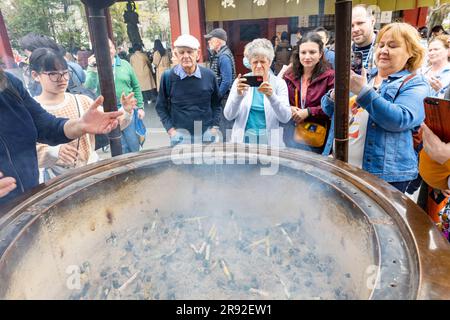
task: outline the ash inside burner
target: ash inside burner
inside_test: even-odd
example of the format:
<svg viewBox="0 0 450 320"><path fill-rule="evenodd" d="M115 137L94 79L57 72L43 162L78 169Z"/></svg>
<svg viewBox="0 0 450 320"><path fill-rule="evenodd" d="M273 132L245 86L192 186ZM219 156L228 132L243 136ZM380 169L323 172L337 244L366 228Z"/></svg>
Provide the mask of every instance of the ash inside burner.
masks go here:
<svg viewBox="0 0 450 320"><path fill-rule="evenodd" d="M138 228L128 229L121 233L111 232L105 239L104 250L91 260L81 263L81 289L72 292L69 299L356 299L358 295L353 291L351 274L343 272L333 257L327 254L320 254L313 241L301 229L301 220L280 223L270 226L258 226L258 221L242 218L231 210L222 217L202 215L194 216L180 213L162 214L157 209L147 214L147 222Z"/></svg>

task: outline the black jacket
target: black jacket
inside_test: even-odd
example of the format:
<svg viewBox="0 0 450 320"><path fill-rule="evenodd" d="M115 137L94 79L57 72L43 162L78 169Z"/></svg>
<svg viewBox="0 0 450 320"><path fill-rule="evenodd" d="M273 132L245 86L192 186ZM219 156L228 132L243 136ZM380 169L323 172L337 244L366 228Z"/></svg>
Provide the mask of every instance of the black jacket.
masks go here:
<svg viewBox="0 0 450 320"><path fill-rule="evenodd" d="M0 215L1 213L1 206L20 194L33 188L38 185L39 178L36 148L36 142L39 142L51 145L55 145L69 142L70 140L66 138L63 127L67 119L57 118L45 111L28 93L23 86L21 81L10 74L6 73L10 89L0 92L0 170L5 177L11 177L16 178L17 188L10 193L5 197L0 198Z"/></svg>

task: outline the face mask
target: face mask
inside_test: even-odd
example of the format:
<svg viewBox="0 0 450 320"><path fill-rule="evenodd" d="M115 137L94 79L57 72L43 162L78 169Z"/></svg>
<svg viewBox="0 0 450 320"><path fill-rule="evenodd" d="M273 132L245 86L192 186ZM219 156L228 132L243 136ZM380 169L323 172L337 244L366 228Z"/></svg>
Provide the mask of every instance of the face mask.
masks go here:
<svg viewBox="0 0 450 320"><path fill-rule="evenodd" d="M247 69L251 70L251 66L249 61L247 57L244 56L243 60L243 64Z"/></svg>

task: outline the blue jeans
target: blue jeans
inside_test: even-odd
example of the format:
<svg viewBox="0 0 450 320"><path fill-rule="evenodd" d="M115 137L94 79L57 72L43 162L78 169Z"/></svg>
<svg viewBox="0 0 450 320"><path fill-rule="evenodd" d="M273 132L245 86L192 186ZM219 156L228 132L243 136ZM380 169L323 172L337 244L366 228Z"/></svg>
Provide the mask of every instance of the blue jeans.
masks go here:
<svg viewBox="0 0 450 320"><path fill-rule="evenodd" d="M208 144L206 143L221 142L218 140L216 140L216 136L212 135L210 129L209 129L204 132L202 136L195 136L191 135L187 132L183 132L182 130L177 131L176 135L170 138L171 147L173 147L179 144L185 144L204 143Z"/></svg>
<svg viewBox="0 0 450 320"><path fill-rule="evenodd" d="M405 193L409 185L410 185L411 181L404 181L402 182L389 182L389 184L397 189L403 193Z"/></svg>
<svg viewBox="0 0 450 320"><path fill-rule="evenodd" d="M136 129L134 123L134 121L131 121L130 125L122 131L121 139L122 149L122 153L124 154L132 152L138 152L140 149L139 139L137 134L136 133Z"/></svg>

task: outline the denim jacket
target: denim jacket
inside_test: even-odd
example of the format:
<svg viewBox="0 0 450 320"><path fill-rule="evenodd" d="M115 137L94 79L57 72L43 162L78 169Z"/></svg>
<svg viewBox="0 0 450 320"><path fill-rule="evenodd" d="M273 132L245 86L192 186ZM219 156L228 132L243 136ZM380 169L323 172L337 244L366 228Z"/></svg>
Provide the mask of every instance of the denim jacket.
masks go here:
<svg viewBox="0 0 450 320"><path fill-rule="evenodd" d="M388 182L397 182L413 180L418 176L418 157L414 149L412 133L423 121L425 117L423 102L424 98L431 95L431 89L425 78L421 75L417 75L404 84L404 80L411 74L407 69L391 75L381 83L380 94L368 86L364 87L356 99L357 103L367 111L369 115L363 160L363 169ZM328 94L322 98L322 108L326 114L332 117L334 110L334 103ZM328 139L323 154L329 156L334 140L334 118ZM376 68L370 77L373 78L377 73Z"/></svg>

